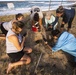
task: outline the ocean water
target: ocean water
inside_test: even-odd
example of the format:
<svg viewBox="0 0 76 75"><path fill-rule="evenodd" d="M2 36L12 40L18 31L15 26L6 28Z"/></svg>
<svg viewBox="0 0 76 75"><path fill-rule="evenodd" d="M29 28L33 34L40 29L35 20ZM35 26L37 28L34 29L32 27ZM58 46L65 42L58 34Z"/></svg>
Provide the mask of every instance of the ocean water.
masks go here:
<svg viewBox="0 0 76 75"><path fill-rule="evenodd" d="M41 0L37 1L39 0L35 1L29 0L30 1L26 1L16 2L17 1L11 2L0 2L0 16L5 15L15 14L20 13L25 13L30 12L31 7L34 6L38 6L43 10L41 11L46 11L50 9L50 10L54 10L58 8L58 6L62 5L66 7L69 6L76 4L76 2L74 1L69 2L71 1L65 1L61 2L63 1L60 1L56 0L58 1L51 0L51 3L49 0L39 1Z"/></svg>

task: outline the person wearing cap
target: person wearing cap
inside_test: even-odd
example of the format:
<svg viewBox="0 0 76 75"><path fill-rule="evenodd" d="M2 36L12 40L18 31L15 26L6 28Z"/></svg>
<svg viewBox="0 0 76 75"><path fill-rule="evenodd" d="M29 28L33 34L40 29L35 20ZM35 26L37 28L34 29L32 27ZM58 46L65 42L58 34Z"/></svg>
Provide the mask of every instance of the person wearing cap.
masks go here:
<svg viewBox="0 0 76 75"><path fill-rule="evenodd" d="M75 9L73 8L64 8L63 6L59 6L56 11L56 19L54 23L52 23L53 25L56 24L57 20L58 22L59 17L62 17L61 29L63 29L65 24L68 23L67 31L70 31L72 24L73 18L74 20L75 13Z"/></svg>
<svg viewBox="0 0 76 75"><path fill-rule="evenodd" d="M32 28L32 31L36 33L33 34L35 34L34 39L35 37L35 41L40 40L44 39L43 38L43 35L46 40L46 33L42 23L43 14L40 8L41 7L35 6L34 5L31 9L31 13L30 18L31 16L31 20L32 24L31 22L32 26L31 24Z"/></svg>
<svg viewBox="0 0 76 75"><path fill-rule="evenodd" d="M5 39L6 33L7 35L8 30L12 28L12 23L15 21L22 21L24 19L24 15L20 13L19 13L15 15L15 20L12 20L8 22L5 22L1 23L1 28L0 26L2 33L1 35L0 33L0 38L3 39Z"/></svg>
<svg viewBox="0 0 76 75"><path fill-rule="evenodd" d="M33 6L30 11L31 13L30 18L32 22L33 25L34 23L34 15L37 13L39 16L39 21L40 27L42 25L42 21L43 15L42 11L39 6Z"/></svg>

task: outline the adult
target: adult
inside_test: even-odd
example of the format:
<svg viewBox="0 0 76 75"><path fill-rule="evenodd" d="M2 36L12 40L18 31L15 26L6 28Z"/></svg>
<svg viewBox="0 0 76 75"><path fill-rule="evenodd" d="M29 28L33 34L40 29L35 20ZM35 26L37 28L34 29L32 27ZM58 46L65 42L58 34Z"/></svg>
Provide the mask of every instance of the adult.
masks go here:
<svg viewBox="0 0 76 75"><path fill-rule="evenodd" d="M50 30L53 29L53 30L57 29L58 22L54 25L51 24L55 21L55 16L50 12L52 11L48 11L45 15L45 17L43 19L43 24L46 30Z"/></svg>
<svg viewBox="0 0 76 75"><path fill-rule="evenodd" d="M30 63L31 62L31 58L24 53L24 50L28 53L31 53L32 51L32 49L28 48L29 49L24 49L24 47L25 38L23 35L23 39L20 39L18 36L18 35L22 30L23 26L24 28L24 23L20 21L16 21L18 22L13 22L11 30L10 28L8 32L7 31L6 40L6 52L9 57L10 57L11 61L8 66L7 71L7 75L11 70L11 69L15 67L16 66L26 64L26 65Z"/></svg>
<svg viewBox="0 0 76 75"><path fill-rule="evenodd" d="M51 12L52 11L48 11L48 13L47 11L42 21L43 23L43 25L46 31L47 38L48 42L51 38L51 34L50 36L52 30L58 29L58 22L54 25L55 24L51 24L55 21L56 18L55 17Z"/></svg>
<svg viewBox="0 0 76 75"><path fill-rule="evenodd" d="M52 34L53 38L55 43L53 47L52 46L52 51L55 52L59 50L63 50L63 51L68 53L75 57L75 62L76 60L76 39L74 35L66 31L63 31L62 33L58 30L53 30L51 34Z"/></svg>
<svg viewBox="0 0 76 75"><path fill-rule="evenodd" d="M61 29L63 29L65 24L68 23L67 31L70 31L72 24L73 18L74 20L75 13L75 9L73 8L64 8L63 6L59 6L56 11L56 20L52 23L53 25L58 21L59 17L62 17Z"/></svg>
<svg viewBox="0 0 76 75"><path fill-rule="evenodd" d="M31 11L31 13L30 17L32 21L33 25L34 23L33 22L33 18L36 12L39 16L39 21L40 27L42 25L42 21L43 15L42 11L39 6L33 6L30 11Z"/></svg>

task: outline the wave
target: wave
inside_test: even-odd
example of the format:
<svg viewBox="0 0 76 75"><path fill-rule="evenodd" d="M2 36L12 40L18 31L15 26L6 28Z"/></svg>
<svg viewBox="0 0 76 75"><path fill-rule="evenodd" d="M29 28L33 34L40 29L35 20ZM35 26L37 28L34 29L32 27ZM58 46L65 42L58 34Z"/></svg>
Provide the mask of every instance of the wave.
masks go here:
<svg viewBox="0 0 76 75"><path fill-rule="evenodd" d="M13 4L14 4L14 6L12 5L11 7L9 6L9 9L8 7L7 4L3 6L3 5L1 6L1 4L0 4L0 14L2 17L3 15L17 14L17 13L30 13L30 10L32 6L36 5L35 6L39 6L42 9L42 11L46 11L49 10L49 1L46 1L47 2L43 1L43 2L39 2L39 1L32 1L32 2L27 1L27 2L20 2L19 4L18 2L14 2ZM51 4L50 4L50 10L56 10L60 5L63 5L64 7L67 7L67 6L72 6L72 5L76 4L76 2L69 2L69 3L65 2L62 3L62 2L51 2ZM12 7L13 6L13 8ZM10 5L10 4L9 4Z"/></svg>

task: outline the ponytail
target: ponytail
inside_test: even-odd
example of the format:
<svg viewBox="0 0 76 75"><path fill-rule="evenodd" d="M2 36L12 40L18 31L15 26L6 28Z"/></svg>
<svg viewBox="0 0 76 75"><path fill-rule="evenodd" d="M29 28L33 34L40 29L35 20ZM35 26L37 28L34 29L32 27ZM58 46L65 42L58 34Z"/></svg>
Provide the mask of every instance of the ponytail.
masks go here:
<svg viewBox="0 0 76 75"><path fill-rule="evenodd" d="M64 9L63 6L59 6L59 7L56 11L56 13L64 13Z"/></svg>

